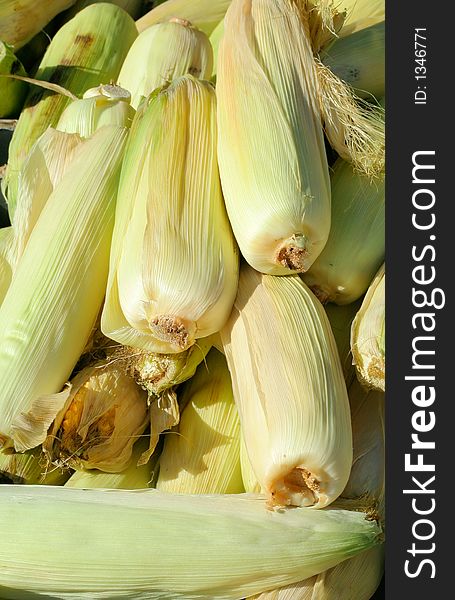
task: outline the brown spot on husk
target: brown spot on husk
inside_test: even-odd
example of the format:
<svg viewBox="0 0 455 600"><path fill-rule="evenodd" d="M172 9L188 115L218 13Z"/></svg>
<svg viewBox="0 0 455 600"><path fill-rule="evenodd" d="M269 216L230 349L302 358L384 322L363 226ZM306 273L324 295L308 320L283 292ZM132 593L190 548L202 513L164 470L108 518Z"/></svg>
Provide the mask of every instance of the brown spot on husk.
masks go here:
<svg viewBox="0 0 455 600"><path fill-rule="evenodd" d="M277 262L284 267L297 272L304 272L305 259L307 258L308 254L307 249L303 249L298 247L292 245L287 245L281 248L280 249L277 255Z"/></svg>
<svg viewBox="0 0 455 600"><path fill-rule="evenodd" d="M189 337L189 333L183 321L178 317L174 317L166 315L162 315L154 318L151 323L150 326L155 336L159 339L177 346L183 349L187 348Z"/></svg>

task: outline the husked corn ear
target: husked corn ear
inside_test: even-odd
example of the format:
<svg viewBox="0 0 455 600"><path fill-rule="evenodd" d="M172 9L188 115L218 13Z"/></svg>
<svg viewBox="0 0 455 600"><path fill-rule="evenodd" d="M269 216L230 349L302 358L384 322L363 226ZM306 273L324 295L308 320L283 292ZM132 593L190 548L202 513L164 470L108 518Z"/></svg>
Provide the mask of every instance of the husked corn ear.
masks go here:
<svg viewBox="0 0 455 600"><path fill-rule="evenodd" d="M354 319L361 305L361 300L357 301L347 305L328 304L324 307L330 323L332 332L337 346L346 384L348 388L355 376L355 368L352 363L352 357L350 340L351 326Z"/></svg>
<svg viewBox="0 0 455 600"><path fill-rule="evenodd" d="M23 454L0 452L0 484L4 484L51 485L63 485L69 476L69 473L65 473L58 468L46 466L46 462L43 454L37 450L21 453Z"/></svg>
<svg viewBox="0 0 455 600"><path fill-rule="evenodd" d="M132 45L122 66L118 79L120 85L130 91L132 96L131 105L137 110L142 97L146 97L157 88L187 73L201 79L210 79L213 67L213 52L208 38L206 34L192 26L189 21L175 17L166 22L155 24L143 31Z"/></svg>
<svg viewBox="0 0 455 600"><path fill-rule="evenodd" d="M176 17L190 21L199 29L210 35L219 22L223 19L226 12L232 0L190 0L169 0L158 6L147 13L137 21L137 27L140 32L154 24L166 21L170 18Z"/></svg>
<svg viewBox="0 0 455 600"><path fill-rule="evenodd" d="M355 172L350 164L338 158L331 178L332 186L332 224L327 243L321 253L308 272L303 275L305 281L322 303L333 302L340 304L348 304L356 300L365 293L375 274L384 260L385 248L385 191L384 178L372 181L367 177Z"/></svg>
<svg viewBox="0 0 455 600"><path fill-rule="evenodd" d="M351 330L351 347L353 359L359 380L368 388L384 391L385 385L385 267L382 265L369 287L361 306L353 322Z"/></svg>
<svg viewBox="0 0 455 600"><path fill-rule="evenodd" d="M1 0L0 5L0 39L11 45L17 50L27 43L32 37L42 29L60 12L74 4L75 0L47 0L44 2L38 2L35 0Z"/></svg>
<svg viewBox="0 0 455 600"><path fill-rule="evenodd" d="M27 84L22 81L8 77L8 75L14 75L25 76L27 75L22 64L17 58L14 53L12 47L0 40L0 119L4 118L17 117L21 111L27 91Z"/></svg>
<svg viewBox="0 0 455 600"><path fill-rule="evenodd" d="M177 353L189 348L199 339L219 331L228 318L236 292L238 276L238 253L225 210L219 182L216 153L216 100L213 86L187 75L172 82L169 86L155 92L136 114L125 156L119 190L106 299L102 314L101 327L104 334L120 343L152 352Z"/></svg>
<svg viewBox="0 0 455 600"><path fill-rule="evenodd" d="M102 596L119 599L154 600L169 598L185 600L234 600L309 577L376 545L381 539L381 530L375 521L365 519L365 513L338 509L316 510L301 508L265 511L264 498L244 494L199 496L168 494L154 490L80 490L63 487L21 486L0 485L0 529L5 539L14 539L14 544L0 545L0 591L10 591L17 596L25 592L45 595L50 598L87 600ZM87 543L96 539L96 570L87 553Z"/></svg>
<svg viewBox="0 0 455 600"><path fill-rule="evenodd" d="M0 446L14 446L17 451L24 451L43 443L50 425L71 391L67 388L59 394L79 358L90 335L101 307L105 292L119 172L127 133L125 129L107 125L95 133L93 137L80 144L76 156L48 200L31 234L12 281L0 309Z"/></svg>
<svg viewBox="0 0 455 600"><path fill-rule="evenodd" d="M56 128L60 131L71 133L76 133L83 137L89 137L98 129L105 125L116 125L129 128L135 115L135 111L130 104L131 96L127 90L115 85L101 85L96 88L92 88L86 91L82 99L75 100L68 105L61 115Z"/></svg>
<svg viewBox="0 0 455 600"><path fill-rule="evenodd" d="M81 96L87 89L116 79L129 48L137 36L137 31L133 20L127 13L115 5L100 3L88 7L79 13L59 30L52 40L41 62L36 75L37 79L62 86L77 96ZM17 197L18 176L23 163L33 144L48 127L55 127L63 111L71 100L68 96L56 93L39 87L33 86L30 90L10 143L7 169L2 182L2 190L7 199L10 216L13 221Z"/></svg>
<svg viewBox="0 0 455 600"><path fill-rule="evenodd" d="M383 21L335 41L321 56L323 63L341 79L355 89L356 95L369 99L373 96L379 98L384 95L385 89L385 25Z"/></svg>
<svg viewBox="0 0 455 600"><path fill-rule="evenodd" d="M43 447L51 462L59 466L65 466L77 469L99 469L103 471L116 473L125 469L131 457L133 444L143 433L148 423L147 394L114 362L101 362L79 372L70 383L71 387L68 398L56 417Z"/></svg>
<svg viewBox="0 0 455 600"><path fill-rule="evenodd" d="M341 0L340 5L340 9L346 10L346 19L343 27L339 33L340 37L343 37L385 20L385 4L384 0Z"/></svg>
<svg viewBox="0 0 455 600"><path fill-rule="evenodd" d="M81 489L144 489L150 487L154 476L153 470L156 462L152 460L141 466L137 466L137 462L142 454L148 448L148 440L146 436L139 439L133 446L132 455L126 468L122 471L118 473L107 473L96 469L76 471L68 480L64 486Z"/></svg>
<svg viewBox="0 0 455 600"><path fill-rule="evenodd" d="M339 496L347 483L352 461L352 441L348 398L337 348L323 307L298 276L278 278L260 274L245 265L241 270L238 294L231 317L221 334L232 379L235 400L239 412L244 439L251 464L258 481L267 494L270 504L325 507Z"/></svg>
<svg viewBox="0 0 455 600"><path fill-rule="evenodd" d="M219 47L217 81L220 175L228 213L241 252L250 265L259 271L274 275L306 271L324 248L330 229L330 184L318 103L318 85L308 28L296 3L292 0L233 0L225 19L225 32Z"/></svg>
<svg viewBox="0 0 455 600"><path fill-rule="evenodd" d="M159 473L156 488L164 492L194 494L230 494L244 492L240 466L240 423L233 397L230 375L224 356L213 348L197 370L195 375L185 386L180 398L183 409L177 431L165 435L163 451L159 460Z"/></svg>
<svg viewBox="0 0 455 600"><path fill-rule="evenodd" d="M193 377L199 364L204 360L214 341L215 335L201 339L187 350L175 354L167 354L144 352L134 348L123 347L122 353L127 363L127 369L137 383L151 395L158 396L166 390L175 386Z"/></svg>
<svg viewBox="0 0 455 600"><path fill-rule="evenodd" d="M245 491L251 493L261 493L261 487L257 480L256 476L251 466L243 437L241 434L240 447L240 456L242 479Z"/></svg>

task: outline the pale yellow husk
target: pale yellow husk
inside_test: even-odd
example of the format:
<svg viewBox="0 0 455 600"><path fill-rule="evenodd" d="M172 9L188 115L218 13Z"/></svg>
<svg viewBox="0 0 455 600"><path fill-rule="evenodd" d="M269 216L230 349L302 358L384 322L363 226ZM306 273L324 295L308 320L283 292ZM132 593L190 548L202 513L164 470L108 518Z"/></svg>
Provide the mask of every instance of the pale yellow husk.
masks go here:
<svg viewBox="0 0 455 600"><path fill-rule="evenodd" d="M351 351L359 380L369 388L384 391L385 387L385 267L382 265L369 287L361 306L353 322L351 330Z"/></svg>
<svg viewBox="0 0 455 600"><path fill-rule="evenodd" d="M216 155L216 99L212 85L187 75L158 90L141 106L134 120L122 170L112 247L106 300L102 314L101 327L104 334L122 344L153 352L176 353L186 350L198 340L219 331L228 318L236 292L238 275L238 253L225 210L220 187Z"/></svg>
<svg viewBox="0 0 455 600"><path fill-rule="evenodd" d="M10 226L0 229L0 307L2 303L11 282L12 274L12 266L14 262L14 235L13 228Z"/></svg>
<svg viewBox="0 0 455 600"><path fill-rule="evenodd" d="M27 43L32 37L42 29L60 12L74 4L75 0L47 0L44 2L38 2L35 0L1 0L0 5L0 39L11 45L17 50Z"/></svg>
<svg viewBox="0 0 455 600"><path fill-rule="evenodd" d="M60 391L70 375L92 331L104 297L109 259L109 250L114 218L116 192L127 130L107 125L78 147L78 153L48 200L33 230L0 310L0 445L13 445L20 452L36 446L44 441L48 428L69 394L69 388Z"/></svg>
<svg viewBox="0 0 455 600"><path fill-rule="evenodd" d="M143 433L148 424L147 394L134 381L131 377L124 373L122 367L114 362L103 361L81 371L70 381L71 391L63 407L56 416L43 447L51 462L58 466L64 466L76 469L97 469L108 472L117 473L125 469L130 461L133 445Z"/></svg>
<svg viewBox="0 0 455 600"><path fill-rule="evenodd" d="M225 32L219 47L217 74L220 173L228 214L243 256L257 271L277 275L306 271L322 251L330 230L330 184L318 101L319 87L308 28L307 19L292 0L233 0L225 19Z"/></svg>
<svg viewBox="0 0 455 600"><path fill-rule="evenodd" d="M127 53L138 33L131 17L120 8L112 4L98 3L84 9L58 31L51 41L35 75L36 79L60 85L79 97L89 88L103 84L107 84L116 79ZM32 86L10 142L7 169L2 182L2 191L7 200L11 220L13 221L18 191L18 176L24 162L33 144L48 127L55 127L64 109L71 101L69 97L37 86Z"/></svg>
<svg viewBox="0 0 455 600"><path fill-rule="evenodd" d="M324 308L298 276L279 278L260 274L245 265L241 271L238 294L231 317L221 334L232 379L235 400L240 416L243 434L249 458L258 481L267 494L270 504L312 506L320 508L329 504L338 497L347 483L352 461L352 441L348 397L336 344Z"/></svg>
<svg viewBox="0 0 455 600"><path fill-rule="evenodd" d="M144 489L153 486L155 466L158 455L155 460L151 459L147 464L141 466L137 466L137 462L142 454L148 448L148 438L145 436L139 439L133 446L132 455L126 468L122 471L118 473L107 473L96 469L76 471L68 480L65 484L65 487L84 489Z"/></svg>
<svg viewBox="0 0 455 600"><path fill-rule="evenodd" d="M295 582L332 567L340 561L373 547L381 540L381 529L374 521L366 520L364 513L338 509L315 510L300 508L266 511L263 498L241 494L201 496L167 494L154 490L80 490L63 487L21 486L0 486L0 529L5 539L14 539L14 543L0 546L0 595L7 600L28 592L62 600L97 600L103 599L156 600L164 598L186 600L233 600ZM93 540L96 540L96 556L87 561Z"/></svg>
<svg viewBox="0 0 455 600"><path fill-rule="evenodd" d="M142 32L132 45L124 62L118 78L119 84L130 91L132 98L132 106L137 109L142 98L147 96L157 88L185 74L189 74L201 79L210 79L213 68L213 52L207 35L194 27L187 21L175 18L169 21L153 25Z"/></svg>
<svg viewBox="0 0 455 600"><path fill-rule="evenodd" d="M355 368L352 362L351 346L350 342L352 322L361 306L361 298L357 301L346 305L326 304L325 308L337 346L346 384L348 389L355 375Z"/></svg>
<svg viewBox="0 0 455 600"><path fill-rule="evenodd" d="M252 468L248 455L245 442L243 437L241 434L240 447L240 455L241 469L242 479L245 491L251 493L261 493L261 487Z"/></svg>
<svg viewBox="0 0 455 600"><path fill-rule="evenodd" d="M331 178L332 190L332 225L327 243L321 253L308 272L303 275L304 280L322 302L333 302L339 304L350 304L359 298L364 294L384 259L385 251L385 180L382 178L372 181L367 177L355 172L350 164L338 158L334 166Z"/></svg>
<svg viewBox="0 0 455 600"><path fill-rule="evenodd" d="M346 36L370 26L385 20L385 0L337 0L339 8L346 11L346 19L344 25L339 34L342 37Z"/></svg>
<svg viewBox="0 0 455 600"><path fill-rule="evenodd" d="M222 18L223 19L231 0L190 0L168 0L147 13L137 21L137 27L140 32L154 24L166 21L173 17L177 17L189 21L209 36Z"/></svg>
<svg viewBox="0 0 455 600"><path fill-rule="evenodd" d="M224 356L213 348L198 368L193 378L187 382L180 396L180 403L183 408L178 428L165 435L164 448L159 460L159 473L156 488L164 492L192 494L230 494L244 492L240 466L240 423L233 397L230 375Z"/></svg>

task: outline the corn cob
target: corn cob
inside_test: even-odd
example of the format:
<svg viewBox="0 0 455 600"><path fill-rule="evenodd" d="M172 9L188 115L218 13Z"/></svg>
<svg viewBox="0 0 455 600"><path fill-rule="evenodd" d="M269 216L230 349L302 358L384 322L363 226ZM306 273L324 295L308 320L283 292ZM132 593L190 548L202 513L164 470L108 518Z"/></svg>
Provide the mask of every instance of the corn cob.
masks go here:
<svg viewBox="0 0 455 600"><path fill-rule="evenodd" d="M354 172L351 165L339 159L335 164L332 179L332 225L326 246L309 271L303 277L306 283L323 303L332 302L339 304L348 304L358 299L367 289L384 258L385 250L385 195L384 178L372 182L366 177Z"/></svg>
<svg viewBox="0 0 455 600"><path fill-rule="evenodd" d="M292 0L233 0L225 19L225 33L219 48L217 84L219 131L219 157L221 180L228 213L241 252L252 267L261 272L277 275L306 271L321 251L327 239L330 226L330 184L317 98L318 86L309 36L296 5Z"/></svg>
<svg viewBox="0 0 455 600"><path fill-rule="evenodd" d="M133 444L143 433L148 424L147 395L115 362L103 361L80 371L71 382L71 391L64 405L57 415L46 440L42 446L52 464L79 469L97 469L108 472L117 473L125 469L130 461Z"/></svg>
<svg viewBox="0 0 455 600"><path fill-rule="evenodd" d="M199 29L203 31L209 36L224 16L232 0L193 0L189 3L188 0L169 0L158 6L147 13L137 21L137 27L140 32L154 24L163 22L173 17L177 17L189 21Z"/></svg>
<svg viewBox="0 0 455 600"><path fill-rule="evenodd" d="M249 458L258 481L267 494L271 504L323 507L331 503L342 491L348 479L352 461L351 428L347 393L337 349L329 323L322 306L298 276L279 278L259 274L245 265L241 270L238 294L231 317L221 333L233 384L234 396L240 416L243 434Z"/></svg>
<svg viewBox="0 0 455 600"><path fill-rule="evenodd" d="M9 118L18 116L22 108L27 91L27 84L19 80L7 77L9 75L27 76L22 64L17 58L13 52L12 47L0 40L0 118Z"/></svg>
<svg viewBox="0 0 455 600"><path fill-rule="evenodd" d="M75 0L46 0L46 2L36 2L36 0L0 0L0 40L4 41L13 46L16 50L22 47L27 42L59 13L74 4Z"/></svg>
<svg viewBox="0 0 455 600"><path fill-rule="evenodd" d="M384 312L385 290L385 269L383 264L373 280L352 325L351 332L351 347L353 359L359 380L368 388L384 391L385 387L385 319Z"/></svg>
<svg viewBox="0 0 455 600"><path fill-rule="evenodd" d="M163 451L159 460L159 474L155 488L165 492L195 494L220 494L239 493L244 491L240 468L240 424L232 393L231 380L224 356L213 348L199 367L195 375L185 386L180 398L180 403L183 408L177 433L171 432L165 438Z"/></svg>
<svg viewBox="0 0 455 600"><path fill-rule="evenodd" d="M137 31L131 17L117 6L101 3L87 7L59 30L49 46L36 74L36 78L54 84L58 84L77 96L83 94L87 89L116 79L128 50L137 35ZM13 221L17 197L18 174L27 155L35 141L49 126L54 127L63 111L70 101L69 97L34 86L30 91L14 132L9 148L8 166L2 182L2 190L7 199L11 221Z"/></svg>
<svg viewBox="0 0 455 600"><path fill-rule="evenodd" d="M146 436L137 441L134 445L131 458L126 469L118 473L107 473L96 469L76 471L68 480L64 486L81 489L144 489L149 487L153 487L154 471L156 461L151 460L146 464L138 467L137 463L143 452L145 452L148 446L148 440Z"/></svg>
<svg viewBox="0 0 455 600"><path fill-rule="evenodd" d="M59 393L70 374L85 345L100 310L105 291L109 257L109 248L114 218L116 190L127 130L113 126L107 126L98 131L93 137L79 146L77 155L47 202L33 230L0 310L0 446L14 446L17 451L24 451L43 442L48 428L69 394L69 388Z"/></svg>
<svg viewBox="0 0 455 600"><path fill-rule="evenodd" d="M4 484L51 485L63 485L69 477L69 473L65 473L59 469L46 467L44 457L40 451L33 451L21 454L0 452L0 484Z"/></svg>
<svg viewBox="0 0 455 600"><path fill-rule="evenodd" d="M336 509L318 511L302 508L266 512L263 497L236 495L193 496L161 493L155 490L82 490L55 487L7 486L0 486L0 529L5 539L14 539L14 544L0 546L0 593L4 598L26 592L45 595L49 598L84 600L103 597L157 600L164 597L186 600L234 600L309 577L377 544L381 539L380 527L360 512ZM89 559L87 540L96 540L96 570ZM127 543L138 538L142 543Z"/></svg>
<svg viewBox="0 0 455 600"><path fill-rule="evenodd" d="M213 67L213 53L210 43L206 34L192 26L190 22L176 17L166 22L153 25L142 32L132 45L124 62L118 78L119 84L130 91L132 96L132 106L137 109L142 97L147 97L153 90L175 79L188 73L200 79L210 79Z"/></svg>
<svg viewBox="0 0 455 600"><path fill-rule="evenodd" d="M354 88L357 95L368 99L372 96L379 98L384 95L385 89L385 26L383 21L335 41L321 56L322 62L342 80Z"/></svg>
<svg viewBox="0 0 455 600"><path fill-rule="evenodd" d="M102 314L101 327L105 335L123 344L153 352L176 353L186 350L197 340L217 332L228 318L236 292L238 275L238 256L222 200L216 158L216 134L215 93L211 84L197 80L188 75L174 81L167 87L154 93L138 112L134 121L122 169L106 299Z"/></svg>

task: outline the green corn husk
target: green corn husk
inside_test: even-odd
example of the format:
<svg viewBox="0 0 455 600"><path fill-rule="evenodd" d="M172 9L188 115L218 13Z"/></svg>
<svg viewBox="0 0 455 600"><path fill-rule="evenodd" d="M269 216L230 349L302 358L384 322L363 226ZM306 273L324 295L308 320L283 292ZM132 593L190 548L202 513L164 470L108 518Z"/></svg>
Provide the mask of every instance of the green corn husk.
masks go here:
<svg viewBox="0 0 455 600"><path fill-rule="evenodd" d="M48 428L68 396L69 388L59 393L69 376L83 350L98 316L104 296L109 260L109 250L114 219L116 191L127 130L113 126L106 126L78 146L78 153L48 200L33 230L0 310L0 446L14 446L17 451L25 451L44 442Z"/></svg>
<svg viewBox="0 0 455 600"><path fill-rule="evenodd" d="M16 50L20 48L25 44L60 12L74 4L75 0L47 0L44 2L38 2L35 0L0 0L0 39L13 46Z"/></svg>
<svg viewBox="0 0 455 600"><path fill-rule="evenodd" d="M127 370L139 385L151 395L158 396L167 390L193 377L199 364L203 361L212 346L215 335L201 339L189 349L183 352L175 354L166 354L142 352L134 348L123 348L120 354L127 362Z"/></svg>
<svg viewBox="0 0 455 600"><path fill-rule="evenodd" d="M63 487L0 486L0 529L5 539L14 539L14 543L0 547L0 596L6 600L19 597L20 593L43 594L50 598L88 600L107 598L145 600L168 598L190 600L234 600L309 577L378 544L382 539L381 528L361 512L338 509L316 510L301 508L267 511L264 507L264 498L240 494L230 495L193 496L163 493L155 490L80 490ZM96 570L88 559L87 540L96 540ZM142 540L139 545L128 540Z"/></svg>
<svg viewBox="0 0 455 600"><path fill-rule="evenodd" d="M126 55L137 34L134 22L128 14L115 5L100 3L88 7L79 13L58 31L48 48L36 74L37 79L62 86L77 96L81 96L87 89L116 79ZM30 90L23 110L17 123L9 148L8 166L2 182L2 191L7 200L11 221L13 221L17 198L18 175L25 159L35 141L49 127L55 127L63 111L70 102L70 97L38 87L33 86Z"/></svg>
<svg viewBox="0 0 455 600"><path fill-rule="evenodd" d="M357 95L368 99L372 97L378 98L384 95L385 89L385 25L383 21L335 41L321 56L322 62L342 80L354 88Z"/></svg>
<svg viewBox="0 0 455 600"><path fill-rule="evenodd" d="M351 349L354 363L356 367L357 376L364 386L381 391L385 391L385 268L383 264L371 283L360 308L353 322L351 330Z"/></svg>
<svg viewBox="0 0 455 600"><path fill-rule="evenodd" d="M13 228L11 226L0 229L0 307L10 285L12 276L12 266L14 259L14 235Z"/></svg>
<svg viewBox="0 0 455 600"><path fill-rule="evenodd" d="M307 270L324 247L330 228L330 184L318 103L318 85L308 26L294 0L233 0L226 15L224 35L219 47L217 78L219 137L219 160L222 185L229 217L243 256L256 270L273 275L283 275Z"/></svg>
<svg viewBox="0 0 455 600"><path fill-rule="evenodd" d="M133 123L122 169L111 255L108 286L101 321L102 333L118 342L152 352L177 353L188 349L199 339L219 331L228 318L236 294L238 275L238 253L225 210L220 187L216 155L216 100L213 86L187 75L156 91L140 108Z"/></svg>
<svg viewBox="0 0 455 600"><path fill-rule="evenodd" d="M240 466L240 423L232 392L232 387L228 368L224 356L213 348L199 367L195 375L185 386L179 401L183 407L178 430L165 436L164 447L159 460L159 473L156 488L162 492L192 494L232 494L244 492Z"/></svg>
<svg viewBox="0 0 455 600"><path fill-rule="evenodd" d="M141 466L136 465L141 456L147 449L148 445L148 441L147 437L143 437L134 444L131 458L126 469L119 473L106 473L96 469L76 471L66 482L65 487L84 489L145 489L149 487L153 487L154 473L156 462L158 458L158 452L148 463Z"/></svg>
<svg viewBox="0 0 455 600"><path fill-rule="evenodd" d="M352 322L361 305L361 298L358 301L345 305L328 304L324 307L329 320L334 337L337 346L346 384L348 388L355 377L355 369L352 363L352 359L350 339Z"/></svg>
<svg viewBox="0 0 455 600"><path fill-rule="evenodd" d="M101 2L103 2L115 5L121 8L129 14L133 19L137 19L140 15L142 8L142 0L76 0L72 7L63 13L63 24L71 19L88 6Z"/></svg>
<svg viewBox="0 0 455 600"><path fill-rule="evenodd" d="M341 0L339 8L346 11L346 18L342 28L339 33L340 37L348 36L355 32L366 28L385 20L385 0Z"/></svg>
<svg viewBox="0 0 455 600"><path fill-rule="evenodd" d="M0 119L17 117L20 113L27 93L27 83L7 76L11 75L26 76L27 74L22 64L15 55L11 46L1 41L0 42Z"/></svg>
<svg viewBox="0 0 455 600"><path fill-rule="evenodd" d="M350 164L339 159L335 164L331 180L332 184L332 207L331 211L332 225L327 243L321 253L308 272L303 275L303 279L316 295L322 303L333 302L337 304L348 304L353 302L365 293L374 276L384 259L385 249L385 179L372 181L368 178L355 172Z"/></svg>
<svg viewBox="0 0 455 600"><path fill-rule="evenodd" d="M57 130L69 133L76 133L83 137L89 137L98 129L106 125L116 125L126 127L130 127L135 114L135 109L130 105L131 97L128 91L116 85L101 85L101 86L87 90L82 99L71 102L63 112L56 126Z"/></svg>
<svg viewBox="0 0 455 600"><path fill-rule="evenodd" d="M267 494L270 504L312 506L320 508L333 502L341 493L347 482L352 462L352 440L348 398L337 348L323 307L298 276L278 277L262 275L245 265L241 269L238 293L231 316L221 335L232 380L234 395L242 426L242 431L251 465L260 484Z"/></svg>
<svg viewBox="0 0 455 600"><path fill-rule="evenodd" d="M4 453L0 451L0 484L7 484L48 485L63 485L71 475L56 468L46 468L43 454L37 450L21 454L13 453Z"/></svg>
<svg viewBox="0 0 455 600"><path fill-rule="evenodd" d="M190 0L169 0L152 9L137 21L137 29L141 32L152 25L166 21L170 18L177 17L191 22L194 26L203 31L209 36L224 16L232 0Z"/></svg>
<svg viewBox="0 0 455 600"><path fill-rule="evenodd" d="M66 466L77 470L84 469L97 469L111 473L118 473L126 468L131 458L133 444L144 432L148 424L147 394L114 362L102 361L79 372L71 381L71 389L63 407L56 416L43 447L50 461L60 467Z"/></svg>
<svg viewBox="0 0 455 600"><path fill-rule="evenodd" d="M208 38L204 32L198 30L187 21L175 17L169 21L153 25L142 32L134 42L122 66L118 79L120 85L130 91L132 96L131 105L137 110L142 97L146 97L157 88L175 79L188 73L200 79L210 79L213 67L213 52Z"/></svg>

